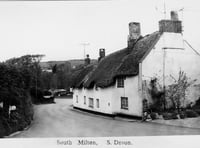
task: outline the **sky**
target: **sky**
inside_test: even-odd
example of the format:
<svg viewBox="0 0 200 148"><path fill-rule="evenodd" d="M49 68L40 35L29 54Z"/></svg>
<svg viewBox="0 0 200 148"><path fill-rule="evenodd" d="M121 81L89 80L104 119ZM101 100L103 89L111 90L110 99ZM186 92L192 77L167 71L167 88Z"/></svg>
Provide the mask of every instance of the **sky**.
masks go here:
<svg viewBox="0 0 200 148"><path fill-rule="evenodd" d="M166 18L169 19L170 10L177 10L179 13L179 19L183 21L184 37L196 50L200 51L200 42L199 38L200 32L200 7L198 0L164 0L138 0L122 0L86 1L80 0L82 1L0 1L0 61L4 61L11 58L29 54L45 54L43 61L55 60L59 60L82 59L84 56L84 48L82 43L89 43L85 50L87 55L88 53L93 60L99 57L99 48L105 48L106 52L106 55L126 47L127 46L128 26L128 22L141 22L141 33L143 36L154 32L158 30L158 21L165 18L164 11L164 2L166 7ZM178 11L183 8L183 11Z"/></svg>

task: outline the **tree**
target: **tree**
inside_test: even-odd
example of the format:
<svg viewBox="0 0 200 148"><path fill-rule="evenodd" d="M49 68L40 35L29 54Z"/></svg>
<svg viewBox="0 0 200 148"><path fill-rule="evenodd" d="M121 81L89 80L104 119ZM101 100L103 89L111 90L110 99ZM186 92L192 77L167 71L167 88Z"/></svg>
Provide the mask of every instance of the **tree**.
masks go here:
<svg viewBox="0 0 200 148"><path fill-rule="evenodd" d="M1 100L3 101L3 105L4 115L7 116L8 116L8 114L9 106L14 105L20 108L22 104L23 104L22 99L24 96L24 95L26 88L25 81L23 77L22 76L22 71L19 70L21 69L16 68L16 67L4 64L0 64L0 78L1 76L0 83L0 88Z"/></svg>
<svg viewBox="0 0 200 148"><path fill-rule="evenodd" d="M30 91L30 89L34 89L35 95L37 99L37 88L41 88L42 86L41 79L41 75L42 71L40 66L39 64L41 60L44 56L44 55L37 54L35 55L25 55L18 58L13 58L6 61L5 64L10 65L8 66L13 66L17 68L21 71L21 75L23 76L24 82L27 89L27 91L31 92Z"/></svg>
<svg viewBox="0 0 200 148"><path fill-rule="evenodd" d="M5 63L9 65L13 65L18 68L23 72L22 74L26 81L26 86L33 87L37 85L38 86L40 86L41 78L40 80L41 74L41 68L39 64L41 60L44 56L44 55L37 54L35 55L25 55L18 58L13 58L6 61Z"/></svg>
<svg viewBox="0 0 200 148"><path fill-rule="evenodd" d="M14 58L10 59L3 63L0 63L0 102L3 102L3 107L1 110L0 122L0 126L4 125L3 126L3 129L5 129L6 133L2 133L2 131L0 131L0 135L3 135L8 134L17 130L21 130L25 127L30 124L33 117L33 112L32 101L29 92L30 92L30 88L36 84L38 80L40 86L40 79L41 69L39 65L39 63L43 55L28 55L17 58ZM16 106L16 110L12 111L8 110L10 106Z"/></svg>
<svg viewBox="0 0 200 148"><path fill-rule="evenodd" d="M174 83L168 86L168 88L166 90L166 97L170 99L172 103L174 109L177 109L178 113L180 109L180 108L184 106L185 97L186 95L186 91L196 80L197 79L193 80L190 80L189 82L189 77L187 76L185 72L180 70L179 73L178 79L175 79L172 75L171 77L174 81Z"/></svg>
<svg viewBox="0 0 200 148"><path fill-rule="evenodd" d="M70 84L71 69L71 64L68 62L64 62L66 63L59 64L55 64L51 66L52 68L52 73L50 77L49 75L50 82L51 80L51 88L56 89L61 89L65 88L63 89L69 88ZM47 80L44 77L43 82Z"/></svg>

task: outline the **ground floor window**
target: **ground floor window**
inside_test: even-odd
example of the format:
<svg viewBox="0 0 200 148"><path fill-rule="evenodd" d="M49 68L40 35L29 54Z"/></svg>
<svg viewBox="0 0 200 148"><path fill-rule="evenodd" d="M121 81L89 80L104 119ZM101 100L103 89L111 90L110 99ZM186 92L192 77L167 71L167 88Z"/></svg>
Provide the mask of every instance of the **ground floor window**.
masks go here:
<svg viewBox="0 0 200 148"><path fill-rule="evenodd" d="M121 109L128 109L128 97L121 97Z"/></svg>
<svg viewBox="0 0 200 148"><path fill-rule="evenodd" d="M84 96L84 104L86 104L86 96Z"/></svg>
<svg viewBox="0 0 200 148"><path fill-rule="evenodd" d="M78 103L78 95L76 95L76 103Z"/></svg>
<svg viewBox="0 0 200 148"><path fill-rule="evenodd" d="M93 108L94 106L94 102L93 98L89 98L89 107Z"/></svg>
<svg viewBox="0 0 200 148"><path fill-rule="evenodd" d="M99 108L99 99L96 99L96 107Z"/></svg>

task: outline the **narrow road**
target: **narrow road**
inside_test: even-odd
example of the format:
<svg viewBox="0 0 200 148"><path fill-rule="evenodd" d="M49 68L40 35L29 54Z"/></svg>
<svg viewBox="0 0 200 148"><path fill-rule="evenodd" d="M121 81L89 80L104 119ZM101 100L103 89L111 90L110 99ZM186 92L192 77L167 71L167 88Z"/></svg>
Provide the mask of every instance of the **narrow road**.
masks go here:
<svg viewBox="0 0 200 148"><path fill-rule="evenodd" d="M45 137L96 137L119 136L142 136L149 135L147 136L164 135L200 135L200 129L183 128L179 127L170 126L151 123L143 122L144 123L138 122L131 122L115 120L111 118L106 118L84 113L79 112L72 110L71 103L72 105L72 99L55 99L56 103L52 104L36 105L35 108L35 113L34 120L30 127L26 130L12 136L10 136L16 138L21 137L26 138L30 137L31 138L38 137L36 138Z"/></svg>

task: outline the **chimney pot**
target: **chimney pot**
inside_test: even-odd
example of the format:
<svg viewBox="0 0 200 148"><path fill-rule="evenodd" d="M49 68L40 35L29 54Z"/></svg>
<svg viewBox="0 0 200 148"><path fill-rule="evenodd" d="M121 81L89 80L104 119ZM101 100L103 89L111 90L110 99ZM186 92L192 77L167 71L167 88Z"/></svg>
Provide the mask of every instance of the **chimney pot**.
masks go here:
<svg viewBox="0 0 200 148"><path fill-rule="evenodd" d="M178 33L182 33L182 23L179 19L178 21L178 13L175 11L171 11L171 19L169 20L163 20L159 21L159 31L162 32L169 32Z"/></svg>
<svg viewBox="0 0 200 148"><path fill-rule="evenodd" d="M171 14L171 20L176 21L180 20L178 18L178 12L176 11L172 11L170 12Z"/></svg>

